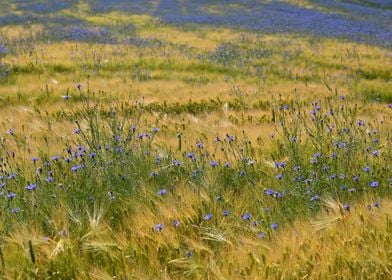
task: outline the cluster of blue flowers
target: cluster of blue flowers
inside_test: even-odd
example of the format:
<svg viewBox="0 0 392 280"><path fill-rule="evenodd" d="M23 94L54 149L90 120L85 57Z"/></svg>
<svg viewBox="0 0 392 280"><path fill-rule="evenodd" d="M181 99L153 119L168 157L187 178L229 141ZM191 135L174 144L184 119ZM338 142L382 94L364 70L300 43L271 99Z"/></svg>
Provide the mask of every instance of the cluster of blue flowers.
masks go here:
<svg viewBox="0 0 392 280"><path fill-rule="evenodd" d="M193 24L204 24L248 29L265 33L297 33L320 37L335 37L384 46L392 48L392 11L390 1L336 1L314 0L312 8L306 8L280 1L261 2L256 0L236 1L232 0L204 1L195 1L161 0L155 5L153 1L129 0L112 0L108 1L98 0L89 2L91 11L95 13L102 13L114 11L122 11L134 14L148 14L160 18L162 22L176 25ZM59 11L64 9L73 8L77 1L17 1L17 8L25 13L21 14L14 12L0 15L0 24L26 24L37 22L49 27L55 23L67 23L53 35L66 39L81 40L85 37L100 41L107 41L109 36L109 43L113 43L113 37L104 30L92 30L87 28L86 24L76 17L60 15ZM100 35L107 39L99 40ZM81 26L76 25L79 21Z"/></svg>

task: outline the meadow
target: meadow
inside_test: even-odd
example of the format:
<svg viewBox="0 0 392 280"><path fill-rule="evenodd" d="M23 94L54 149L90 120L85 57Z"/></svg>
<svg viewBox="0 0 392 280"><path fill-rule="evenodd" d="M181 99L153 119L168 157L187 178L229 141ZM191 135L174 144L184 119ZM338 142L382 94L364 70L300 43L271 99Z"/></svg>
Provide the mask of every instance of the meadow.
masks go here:
<svg viewBox="0 0 392 280"><path fill-rule="evenodd" d="M0 279L392 279L392 4L386 0L340 1L308 0L267 1L261 0L162 0L158 1L94 0L9 0L0 3Z"/></svg>

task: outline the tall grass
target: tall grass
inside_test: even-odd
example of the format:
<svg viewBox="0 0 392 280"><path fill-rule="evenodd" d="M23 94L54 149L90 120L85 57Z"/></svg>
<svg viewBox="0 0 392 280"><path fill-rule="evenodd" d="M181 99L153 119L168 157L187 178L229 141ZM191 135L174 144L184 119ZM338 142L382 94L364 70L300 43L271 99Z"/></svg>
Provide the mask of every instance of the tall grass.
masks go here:
<svg viewBox="0 0 392 280"><path fill-rule="evenodd" d="M270 137L271 144L267 145L261 141L252 142L246 135L218 135L212 139L202 137L193 144L171 146L159 141L160 135L165 133L164 129L146 121L143 105L131 113L114 103L109 110L101 110L102 105L91 100L87 91L72 136L65 141L63 150L47 152L43 149L27 162L16 160L17 154L29 146L17 130L10 129L3 137L1 174L2 194L1 209L3 274L7 277L67 278L144 277L180 278L185 277L240 278L281 278L336 275L343 277L383 277L391 274L386 260L356 262L344 249L333 255L320 256L315 248L334 242L333 234L345 236L358 218L365 225L377 226L372 241L387 245L389 220L378 216L377 220L370 216L374 211L387 214L383 200L388 205L392 172L389 164L392 159L389 128L371 119L362 120L359 116L360 110L344 97L333 96L308 104L301 101L276 100L270 112L271 122L276 124L276 130ZM372 231L359 230L354 237L347 237L370 250L370 243L361 241L371 238ZM302 245L297 250L298 242L290 234L305 236L315 230L315 238L309 245L301 238ZM370 214L365 214L364 200L370 202ZM331 225L331 233L325 237L321 233ZM311 218L317 221L314 229L307 220ZM293 259L290 252L296 252L300 258ZM8 147L20 147L13 151ZM301 229L296 228L297 223L301 224Z"/></svg>

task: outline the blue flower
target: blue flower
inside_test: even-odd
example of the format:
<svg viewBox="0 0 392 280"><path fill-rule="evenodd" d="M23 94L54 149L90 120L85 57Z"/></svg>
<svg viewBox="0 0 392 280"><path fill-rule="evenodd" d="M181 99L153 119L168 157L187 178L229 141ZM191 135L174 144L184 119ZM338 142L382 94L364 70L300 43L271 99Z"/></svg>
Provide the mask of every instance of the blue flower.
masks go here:
<svg viewBox="0 0 392 280"><path fill-rule="evenodd" d="M160 223L158 224L156 224L154 228L155 230L155 231L159 232L163 231L164 225Z"/></svg>
<svg viewBox="0 0 392 280"><path fill-rule="evenodd" d="M166 189L162 189L158 191L157 194L161 196L165 195L167 191Z"/></svg>
<svg viewBox="0 0 392 280"><path fill-rule="evenodd" d="M204 220L208 221L212 219L212 214L211 213L207 214L204 218Z"/></svg>
<svg viewBox="0 0 392 280"><path fill-rule="evenodd" d="M274 194L274 190L272 189L266 189L265 192L265 194L270 196Z"/></svg>
<svg viewBox="0 0 392 280"><path fill-rule="evenodd" d="M178 227L180 226L180 222L177 220L173 220L172 225L173 223L173 226L177 228Z"/></svg>
<svg viewBox="0 0 392 280"><path fill-rule="evenodd" d="M318 201L319 200L319 196L318 195L314 195L316 196L311 197L310 201Z"/></svg>
<svg viewBox="0 0 392 280"><path fill-rule="evenodd" d="M270 225L270 228L274 230L277 230L278 226L278 224L276 223L274 223Z"/></svg>
<svg viewBox="0 0 392 280"><path fill-rule="evenodd" d="M35 190L37 186L36 184L31 184L27 186L26 189L32 191L30 190Z"/></svg>
<svg viewBox="0 0 392 280"><path fill-rule="evenodd" d="M369 183L369 186L374 188L379 186L379 182L375 181L373 181Z"/></svg>
<svg viewBox="0 0 392 280"><path fill-rule="evenodd" d="M75 172L84 167L83 165L75 165L77 166L72 166L71 169L71 171Z"/></svg>
<svg viewBox="0 0 392 280"><path fill-rule="evenodd" d="M242 215L242 219L250 221L249 220L251 219L252 215L249 213L244 214Z"/></svg>
<svg viewBox="0 0 392 280"><path fill-rule="evenodd" d="M227 217L228 216L230 215L230 211L228 210L224 210L223 212L223 216Z"/></svg>
<svg viewBox="0 0 392 280"><path fill-rule="evenodd" d="M15 193L11 192L7 194L7 198L10 199L12 199L16 197L17 195Z"/></svg>

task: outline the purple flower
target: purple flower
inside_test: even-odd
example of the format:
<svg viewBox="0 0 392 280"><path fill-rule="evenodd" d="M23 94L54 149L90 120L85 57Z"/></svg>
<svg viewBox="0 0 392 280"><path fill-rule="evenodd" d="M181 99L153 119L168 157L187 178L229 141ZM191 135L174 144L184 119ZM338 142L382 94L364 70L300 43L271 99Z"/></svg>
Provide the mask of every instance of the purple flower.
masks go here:
<svg viewBox="0 0 392 280"><path fill-rule="evenodd" d="M365 122L362 120L358 120L357 123L358 126L365 126Z"/></svg>
<svg viewBox="0 0 392 280"><path fill-rule="evenodd" d="M77 166L72 166L71 169L71 171L75 172L84 167L83 165L75 165Z"/></svg>
<svg viewBox="0 0 392 280"><path fill-rule="evenodd" d="M157 194L161 196L165 195L167 191L166 189L162 189L158 191Z"/></svg>
<svg viewBox="0 0 392 280"><path fill-rule="evenodd" d="M54 177L50 176L45 180L49 183L55 182L53 181L55 180Z"/></svg>
<svg viewBox="0 0 392 280"><path fill-rule="evenodd" d="M365 166L363 169L364 172L369 172L370 171L370 167L369 166Z"/></svg>
<svg viewBox="0 0 392 280"><path fill-rule="evenodd" d="M285 167L287 163L285 162L276 162L275 160L274 165L275 163L275 167L280 168L284 168Z"/></svg>
<svg viewBox="0 0 392 280"><path fill-rule="evenodd" d="M226 134L227 139L229 143L236 141L235 140L235 136L230 135Z"/></svg>
<svg viewBox="0 0 392 280"><path fill-rule="evenodd" d="M197 141L196 146L201 149L204 147L203 143L199 142L198 143Z"/></svg>
<svg viewBox="0 0 392 280"><path fill-rule="evenodd" d="M160 223L158 225L157 223L154 227L155 231L160 232L162 232L164 227L164 225Z"/></svg>
<svg viewBox="0 0 392 280"><path fill-rule="evenodd" d="M375 157L379 156L380 153L379 150L376 150L372 152L372 155Z"/></svg>
<svg viewBox="0 0 392 280"><path fill-rule="evenodd" d="M17 195L15 193L11 192L7 194L7 198L10 199L12 199L16 197Z"/></svg>
<svg viewBox="0 0 392 280"><path fill-rule="evenodd" d="M223 212L223 216L227 217L228 216L230 215L230 211L228 210L224 210Z"/></svg>
<svg viewBox="0 0 392 280"><path fill-rule="evenodd" d="M274 230L277 230L278 226L278 224L276 223L274 223L270 225L270 228Z"/></svg>
<svg viewBox="0 0 392 280"><path fill-rule="evenodd" d="M251 219L252 215L249 213L244 214L242 215L242 219L250 221L249 220Z"/></svg>
<svg viewBox="0 0 392 280"><path fill-rule="evenodd" d="M183 162L176 160L174 160L173 163L173 165L177 166L181 166L183 163Z"/></svg>
<svg viewBox="0 0 392 280"><path fill-rule="evenodd" d="M9 129L6 133L12 136L15 134L16 129L14 128L10 128L12 129Z"/></svg>
<svg viewBox="0 0 392 280"><path fill-rule="evenodd" d="M187 152L186 157L192 160L195 160L195 153L193 152L189 152L191 153L188 153Z"/></svg>
<svg viewBox="0 0 392 280"><path fill-rule="evenodd" d="M154 127L153 130L154 133L156 133L160 131L160 128L156 127Z"/></svg>
<svg viewBox="0 0 392 280"><path fill-rule="evenodd" d="M27 186L26 189L31 191L36 189L37 185L35 184L31 184Z"/></svg>
<svg viewBox="0 0 392 280"><path fill-rule="evenodd" d="M344 204L343 207L344 210L349 212L350 210L350 205L346 204Z"/></svg>
<svg viewBox="0 0 392 280"><path fill-rule="evenodd" d="M386 106L391 109L392 109L392 103L391 103Z"/></svg>
<svg viewBox="0 0 392 280"><path fill-rule="evenodd" d="M282 174L277 174L275 177L276 179L281 180L283 176Z"/></svg>
<svg viewBox="0 0 392 280"><path fill-rule="evenodd" d="M272 189L266 189L265 192L265 194L270 196L274 194L274 190Z"/></svg>
<svg viewBox="0 0 392 280"><path fill-rule="evenodd" d="M61 96L64 100L68 100L72 97L71 96L67 94L62 96Z"/></svg>
<svg viewBox="0 0 392 280"><path fill-rule="evenodd" d="M369 186L374 188L379 186L379 182L375 181L373 181L369 183Z"/></svg>
<svg viewBox="0 0 392 280"><path fill-rule="evenodd" d="M180 222L177 220L173 220L172 225L173 223L173 226L177 228L178 227L180 226Z"/></svg>
<svg viewBox="0 0 392 280"><path fill-rule="evenodd" d="M39 161L40 160L36 157L33 157L32 159L33 163L35 163Z"/></svg>
<svg viewBox="0 0 392 280"><path fill-rule="evenodd" d="M54 156L52 156L51 159L52 161L56 161L61 158L59 157L61 156L56 155Z"/></svg>
<svg viewBox="0 0 392 280"><path fill-rule="evenodd" d="M7 183L0 183L0 189L4 187L6 184Z"/></svg>
<svg viewBox="0 0 392 280"><path fill-rule="evenodd" d="M266 237L266 234L262 232L258 234L258 238L263 239Z"/></svg>
<svg viewBox="0 0 392 280"><path fill-rule="evenodd" d="M226 162L224 163L224 167L229 168L231 166L230 163Z"/></svg>
<svg viewBox="0 0 392 280"><path fill-rule="evenodd" d="M354 193L356 189L354 188L350 188L349 190L348 188L348 192L352 193L353 191Z"/></svg>
<svg viewBox="0 0 392 280"><path fill-rule="evenodd" d="M212 219L212 214L211 213L207 214L204 218L204 220L208 221Z"/></svg>
<svg viewBox="0 0 392 280"><path fill-rule="evenodd" d="M219 165L217 161L212 161L209 163L211 165L209 166L216 167Z"/></svg>
<svg viewBox="0 0 392 280"><path fill-rule="evenodd" d="M310 201L318 201L319 200L319 196L318 195L314 195L316 196L311 197Z"/></svg>

